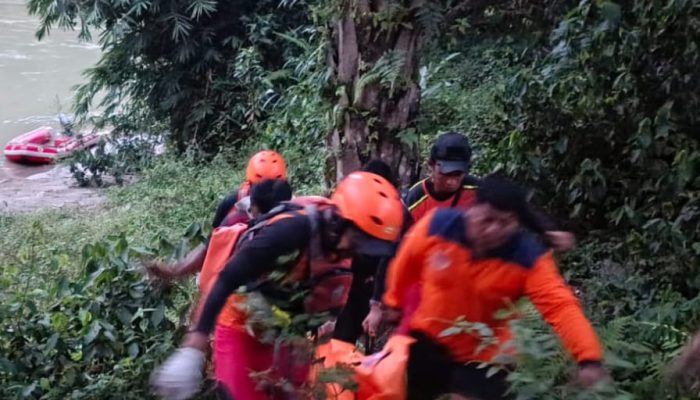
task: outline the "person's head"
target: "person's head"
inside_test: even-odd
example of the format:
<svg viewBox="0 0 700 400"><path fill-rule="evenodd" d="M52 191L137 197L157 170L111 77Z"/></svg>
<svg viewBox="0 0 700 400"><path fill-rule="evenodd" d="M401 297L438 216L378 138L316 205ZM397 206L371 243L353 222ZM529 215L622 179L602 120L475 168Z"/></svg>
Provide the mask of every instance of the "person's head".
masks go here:
<svg viewBox="0 0 700 400"><path fill-rule="evenodd" d="M474 247L480 251L487 251L495 249L505 244L524 226L530 228L533 223L533 217L527 202L527 195L524 189L508 179L494 175L490 175L481 182L476 195L476 203L467 210L468 220L468 229L467 236Z"/></svg>
<svg viewBox="0 0 700 400"><path fill-rule="evenodd" d="M430 179L433 185L434 191L439 194L447 194L457 192L461 187L463 178L469 171L471 164L472 149L468 139L462 134L454 132L451 132L439 135L431 148L429 161L430 173Z"/></svg>
<svg viewBox="0 0 700 400"><path fill-rule="evenodd" d="M251 187L250 200L250 212L253 218L268 212L281 203L292 199L292 188L286 180L265 179L255 184Z"/></svg>
<svg viewBox="0 0 700 400"><path fill-rule="evenodd" d="M360 254L370 256L389 256L393 254L396 240L398 240L403 222L403 209L399 193L391 183L379 175L367 172L362 171L351 173L340 182L330 199L334 206L337 219L334 229L339 235L333 242L334 251L343 254Z"/></svg>
<svg viewBox="0 0 700 400"><path fill-rule="evenodd" d="M281 155L274 151L270 150L265 150L257 153L250 158L246 170L246 181L252 185L266 179L287 180L287 174L285 161Z"/></svg>
<svg viewBox="0 0 700 400"><path fill-rule="evenodd" d="M382 177L394 185L395 180L390 166L385 162L379 159L373 159L366 163L362 169L362 171L369 172L378 175Z"/></svg>

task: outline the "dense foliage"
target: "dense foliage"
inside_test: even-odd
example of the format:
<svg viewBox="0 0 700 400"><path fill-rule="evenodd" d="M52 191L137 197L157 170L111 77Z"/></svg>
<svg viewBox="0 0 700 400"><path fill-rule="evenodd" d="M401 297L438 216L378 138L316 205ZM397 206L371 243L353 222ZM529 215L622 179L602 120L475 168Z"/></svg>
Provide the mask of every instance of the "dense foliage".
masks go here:
<svg viewBox="0 0 700 400"><path fill-rule="evenodd" d="M117 129L130 131L147 128L156 123L163 123L171 133L170 137L182 152L190 145L198 145L209 151L217 150L220 145L231 144L250 135L265 112L276 101L280 84L287 82L285 71L280 71L285 59L285 48L294 53L294 47L284 45L284 39L278 34L301 27L307 19L305 9L299 6L280 6L279 1L232 1L222 2L214 0L153 2L144 0L100 2L94 1L60 1L30 0L29 12L41 17L41 25L36 35L41 39L54 27L78 29L80 38L89 39L95 32L103 52L98 64L86 71L87 82L77 89L77 112L85 117L91 110L91 102L98 97L102 118L117 124Z"/></svg>
<svg viewBox="0 0 700 400"><path fill-rule="evenodd" d="M414 70L404 77L397 73L405 60L391 59L393 43L376 41L372 56L359 65L351 83L338 81L338 43L334 28L341 1L319 2L118 1L30 0L30 10L42 18L41 35L51 27L78 27L84 37L97 32L104 51L102 60L87 73L88 82L78 90L78 111L84 112L93 95L104 90L104 116L124 131L164 127L189 160L146 160L144 178L133 186L113 190L108 206L84 219L63 214L0 218L0 227L11 233L0 239L0 393L3 398L145 398L149 371L176 342L189 288L165 288L146 281L138 271L141 257L174 257L198 240L218 199L240 179L240 165L252 151L266 147L279 149L291 165L291 181L299 193L323 193L334 169L324 145L329 133L345 125L348 115L366 119L370 143L382 113L343 103L344 95L376 91L389 102L417 83L419 106L394 134L424 155L432 136L451 129L466 131L476 147L476 173L500 169L532 185L536 198L579 235L579 249L561 259L562 271L574 286L606 346L606 362L616 383L591 393L570 384L571 363L554 336L527 304L521 305L524 318L518 326L519 368L509 377L520 399L686 399L665 378L671 361L700 321L700 202L700 153L698 141L700 2L696 0L425 2L419 7L371 8L371 13L351 22L365 30L359 44L414 23L421 39ZM138 162L118 155L81 155L87 181L109 170L129 174ZM229 147L212 161L201 165L201 149L210 154L224 145Z"/></svg>
<svg viewBox="0 0 700 400"><path fill-rule="evenodd" d="M634 297L651 298L669 290L688 298L696 297L700 284L696 276L700 261L700 193L698 135L700 124L695 111L699 104L697 67L700 12L699 3L691 1L670 1L662 7L656 2L637 1L620 4L583 2L569 13L552 33L550 49L530 67L519 72L502 96L512 130L492 151L496 159L511 172L534 183L555 210L566 211L578 230L592 235L603 234L606 241L615 243L610 260L626 273L646 281L646 292ZM633 312L635 308L618 306L615 312ZM506 147L512 151L499 152Z"/></svg>

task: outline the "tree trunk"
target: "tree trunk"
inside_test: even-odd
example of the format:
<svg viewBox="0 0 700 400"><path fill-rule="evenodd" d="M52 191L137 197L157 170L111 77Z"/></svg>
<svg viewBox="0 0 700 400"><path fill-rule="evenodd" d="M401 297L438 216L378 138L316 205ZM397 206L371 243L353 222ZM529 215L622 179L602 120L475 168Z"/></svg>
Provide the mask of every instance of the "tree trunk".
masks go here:
<svg viewBox="0 0 700 400"><path fill-rule="evenodd" d="M411 127L419 109L420 97L420 88L418 83L419 51L421 32L415 20L415 12L425 1L391 1L343 0L340 17L332 23L333 41L331 64L335 88L336 122L328 141L334 157L335 178L340 179L348 173L358 169L371 158L379 158L388 163L404 185L417 177L419 161L418 139Z"/></svg>

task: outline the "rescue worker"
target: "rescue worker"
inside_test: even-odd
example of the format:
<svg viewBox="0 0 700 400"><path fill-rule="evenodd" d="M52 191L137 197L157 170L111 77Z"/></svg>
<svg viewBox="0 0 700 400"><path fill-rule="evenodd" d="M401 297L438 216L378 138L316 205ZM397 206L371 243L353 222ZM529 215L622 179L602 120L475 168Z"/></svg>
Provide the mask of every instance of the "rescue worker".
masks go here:
<svg viewBox="0 0 700 400"><path fill-rule="evenodd" d="M522 296L527 296L562 340L564 346L579 364L578 379L583 385L591 385L607 376L601 364L602 350L593 328L584 315L576 298L559 273L551 252L524 228L533 229L534 219L527 204L525 191L506 179L490 176L482 181L476 193L475 204L465 209L450 208L433 210L415 224L407 234L389 268L384 304L401 313L407 292L420 281L421 302L409 321L410 335L416 340L410 347L407 369L408 399L433 399L444 393L454 393L483 400L504 399L507 388L505 371L487 378L488 368L478 368L478 364L493 362L496 355L507 350L507 342L512 338L507 319L497 319L495 313L513 304ZM469 322L486 324L492 331L497 344L484 344L479 336L467 330L446 334L459 318Z"/></svg>
<svg viewBox="0 0 700 400"><path fill-rule="evenodd" d="M212 222L212 229L222 226L230 226L236 223L248 223L250 219L249 210L249 197L252 186L264 180L287 180L287 174L285 161L280 154L271 150L263 150L255 154L249 159L246 169L245 181L237 191L229 193L218 205ZM156 278L169 279L192 275L201 270L207 249L207 242L189 252L185 258L174 263L151 262L146 265L147 271Z"/></svg>
<svg viewBox="0 0 700 400"><path fill-rule="evenodd" d="M231 293L238 288L248 286L257 287L256 291L267 298L269 291L289 294L287 311L293 314L301 312L300 303L305 303L306 299L298 299L298 292L288 291L287 282L292 288L311 267L305 257L313 243L318 243L322 249L324 260L333 260L359 254L382 256L393 254L394 242L398 239L403 219L400 197L393 185L380 176L365 172L354 172L341 181L331 198L329 206L320 208L314 216L295 211L283 213L273 218L251 239L242 244L220 273L208 296L196 328L185 337L181 346L154 375L153 384L160 395L176 399L186 399L194 396L200 387L208 337L213 331L218 316ZM259 285L261 280L268 284ZM273 280L274 276L282 280Z"/></svg>
<svg viewBox="0 0 700 400"><path fill-rule="evenodd" d="M246 333L246 314L242 308L245 298L239 295L232 295L228 300L216 323L214 346L214 370L219 398L224 399L248 399L265 398L262 393L258 393L256 383L250 376L251 371L260 370L265 361L259 350L255 351L260 345ZM220 269L235 251L236 244L247 228L245 224L238 223L230 227L220 227L213 232L201 273L199 283L201 298L206 298ZM292 189L286 181L278 180L264 180L253 185L250 191L251 209L252 219L249 225L255 225L257 219L282 203L292 199ZM198 315L193 320L192 326L197 326ZM200 310L202 304L195 309Z"/></svg>
<svg viewBox="0 0 700 400"><path fill-rule="evenodd" d="M237 191L229 193L220 203L217 208L212 223L212 229L219 226L228 219L232 217L231 212L236 204L250 194L250 190L254 184L266 179L279 180L287 180L287 173L285 161L281 155L274 151L270 150L263 150L253 155L248 162L246 169L245 182L241 185ZM231 225L236 222L247 222L246 214L238 213L238 218L227 223Z"/></svg>
<svg viewBox="0 0 700 400"><path fill-rule="evenodd" d="M456 132L450 132L438 136L431 148L428 162L429 176L412 187L403 199L410 212L413 221L417 221L435 208L468 208L474 203L479 182L477 178L469 174L471 166L472 148L466 136ZM567 251L575 245L575 239L571 233L557 230L554 225L544 214L533 211L536 219L532 225L533 232L543 235L546 242L558 251ZM371 301L369 313L363 322L364 330L373 337L385 315L380 301L384 292L386 263L380 267L376 277L374 293ZM407 333L408 322L413 311L417 308L420 301L420 289L417 282L406 294L407 298L402 304L407 308L402 312L403 318L398 324L397 333Z"/></svg>
<svg viewBox="0 0 700 400"><path fill-rule="evenodd" d="M473 203L479 180L469 174L471 165L472 151L471 146L466 136L456 132L450 132L438 136L431 148L428 162L429 174L427 178L420 181L413 186L404 197L404 201L410 212L414 221L418 221L426 214L435 208L458 207L467 207Z"/></svg>

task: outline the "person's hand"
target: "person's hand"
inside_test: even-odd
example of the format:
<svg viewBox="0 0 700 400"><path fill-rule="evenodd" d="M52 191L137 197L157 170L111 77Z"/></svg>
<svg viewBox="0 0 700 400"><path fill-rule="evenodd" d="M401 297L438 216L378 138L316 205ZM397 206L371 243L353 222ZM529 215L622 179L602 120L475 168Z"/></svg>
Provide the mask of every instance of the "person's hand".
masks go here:
<svg viewBox="0 0 700 400"><path fill-rule="evenodd" d="M199 392L203 377L203 370L206 358L204 352L196 348L190 347L181 347L166 360L164 364L155 370L151 378L151 384L155 391L160 397L172 400L185 400L193 397Z"/></svg>
<svg viewBox="0 0 700 400"><path fill-rule="evenodd" d="M606 369L599 363L588 363L583 365L580 365L577 372L576 381L578 384L585 388L591 387L601 382L605 381L609 379L609 375Z"/></svg>
<svg viewBox="0 0 700 400"><path fill-rule="evenodd" d="M576 243L575 237L572 233L564 231L546 231L545 235L551 245L556 251L563 252L569 251L575 247Z"/></svg>
<svg viewBox="0 0 700 400"><path fill-rule="evenodd" d="M383 313L380 305L375 305L373 304L370 308L369 313L363 321L362 325L365 332L371 337L375 337L377 333L378 328L381 322L383 317Z"/></svg>
<svg viewBox="0 0 700 400"><path fill-rule="evenodd" d="M330 320L325 323L318 328L318 330L317 334L319 338L321 338L329 335L333 333L335 329L336 321L334 320Z"/></svg>

